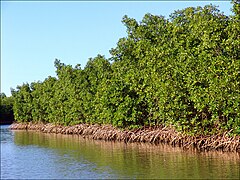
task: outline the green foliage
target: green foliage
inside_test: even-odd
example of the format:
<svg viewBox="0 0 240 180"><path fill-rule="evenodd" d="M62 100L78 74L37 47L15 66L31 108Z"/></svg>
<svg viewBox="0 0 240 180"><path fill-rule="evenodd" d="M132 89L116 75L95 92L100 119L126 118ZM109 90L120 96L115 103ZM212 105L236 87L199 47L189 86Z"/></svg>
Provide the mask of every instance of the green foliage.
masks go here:
<svg viewBox="0 0 240 180"><path fill-rule="evenodd" d="M13 109L13 100L12 96L8 97L4 94L6 93L0 93L0 114L12 114L13 112L12 107Z"/></svg>
<svg viewBox="0 0 240 180"><path fill-rule="evenodd" d="M210 5L203 7L191 7L176 11L167 19L161 16L146 14L140 23L134 19L124 16L122 21L127 29L127 37L119 39L117 46L110 51L112 56L109 60L100 55L94 58L90 58L85 68L81 69L80 65L73 67L60 62L60 60L55 60L57 78L49 77L43 82L22 85L17 87L17 91L13 91L15 118L19 121L42 121L68 125L80 123L87 123L112 124L119 127L130 128L143 126L168 125L174 125L178 130L188 133L215 133L223 131L230 131L234 134L240 134L240 89L239 28L239 3L233 0L233 16L227 16L222 13L214 6Z"/></svg>

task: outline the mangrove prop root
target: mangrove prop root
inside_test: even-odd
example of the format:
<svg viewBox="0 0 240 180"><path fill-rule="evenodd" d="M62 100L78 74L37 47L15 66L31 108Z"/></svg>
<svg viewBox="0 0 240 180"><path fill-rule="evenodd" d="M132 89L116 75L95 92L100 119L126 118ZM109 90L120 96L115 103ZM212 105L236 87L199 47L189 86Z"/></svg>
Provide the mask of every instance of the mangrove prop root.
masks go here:
<svg viewBox="0 0 240 180"><path fill-rule="evenodd" d="M155 144L164 143L174 146L178 146L184 149L189 149L194 148L201 151L219 150L223 151L234 152L240 152L240 136L235 136L231 137L227 136L227 133L214 135L210 136L190 136L182 134L176 131L172 128L166 127L160 127L155 128L147 127L131 130L121 130L114 127L110 125L98 125L82 124L71 126L63 126L47 123L49 124L37 123L15 123L10 126L10 129L15 130L33 130L40 131L44 133L67 134L75 134L80 135L84 137L89 137L96 140L115 141L122 141L126 143L138 142L142 142Z"/></svg>

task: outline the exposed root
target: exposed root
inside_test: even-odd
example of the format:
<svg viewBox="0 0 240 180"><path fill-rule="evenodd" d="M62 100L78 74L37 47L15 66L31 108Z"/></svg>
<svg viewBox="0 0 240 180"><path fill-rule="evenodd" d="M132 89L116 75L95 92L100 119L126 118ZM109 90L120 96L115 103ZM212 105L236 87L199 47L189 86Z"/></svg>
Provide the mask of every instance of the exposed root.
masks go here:
<svg viewBox="0 0 240 180"><path fill-rule="evenodd" d="M157 144L162 143L168 144L173 146L177 146L181 147L185 149L189 149L193 148L201 151L205 151L218 150L232 152L240 152L240 136L235 136L231 137L227 136L227 132L223 134L219 134L210 136L190 136L184 135L176 131L172 128L166 127L145 127L140 129L128 130L121 130L114 127L110 125L98 125L80 124L72 126L64 126L56 125L48 123L49 124L37 123L38 124L30 123L15 123L10 126L10 129L15 130L35 130L40 131L44 133L67 134L75 134L80 135L84 137L89 137L96 140L115 141L122 141L126 143L140 142L147 143Z"/></svg>

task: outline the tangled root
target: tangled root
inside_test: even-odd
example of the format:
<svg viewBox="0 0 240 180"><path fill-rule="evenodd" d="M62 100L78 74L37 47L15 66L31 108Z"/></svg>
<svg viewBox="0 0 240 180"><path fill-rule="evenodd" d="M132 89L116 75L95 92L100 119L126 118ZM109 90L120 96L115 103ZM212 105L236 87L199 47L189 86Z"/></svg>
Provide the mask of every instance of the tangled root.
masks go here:
<svg viewBox="0 0 240 180"><path fill-rule="evenodd" d="M88 137L96 140L115 141L122 141L126 143L130 143L137 142L157 144L162 143L168 144L173 146L177 146L181 147L185 149L196 149L202 151L207 151L218 150L232 152L240 152L240 136L235 136L231 137L227 136L227 133L222 134L203 136L205 135L197 136L191 136L182 134L178 132L172 128L166 127L151 127L132 130L121 130L114 127L110 125L98 125L80 124L72 126L63 126L51 124L35 123L15 123L10 126L10 129L15 130L35 130L40 131L44 133L76 134L84 137Z"/></svg>

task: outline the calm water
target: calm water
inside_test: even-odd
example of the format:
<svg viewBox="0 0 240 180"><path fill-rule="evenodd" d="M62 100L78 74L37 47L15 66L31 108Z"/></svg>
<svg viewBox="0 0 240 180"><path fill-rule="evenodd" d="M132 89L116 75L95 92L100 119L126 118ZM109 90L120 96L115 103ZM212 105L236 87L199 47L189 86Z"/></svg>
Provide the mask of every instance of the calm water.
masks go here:
<svg viewBox="0 0 240 180"><path fill-rule="evenodd" d="M67 135L45 134L39 132L27 131L12 131L8 130L8 126L1 126L1 179L40 178L46 179L51 178L59 179L76 178L92 178L101 179L112 178L116 179L123 178L137 179L138 178L158 178L191 179L195 178L220 179L240 179L240 159L239 154L223 153L209 153L185 152L178 148L172 148L168 146L157 146L146 144L129 144L98 141L86 139L77 136Z"/></svg>

